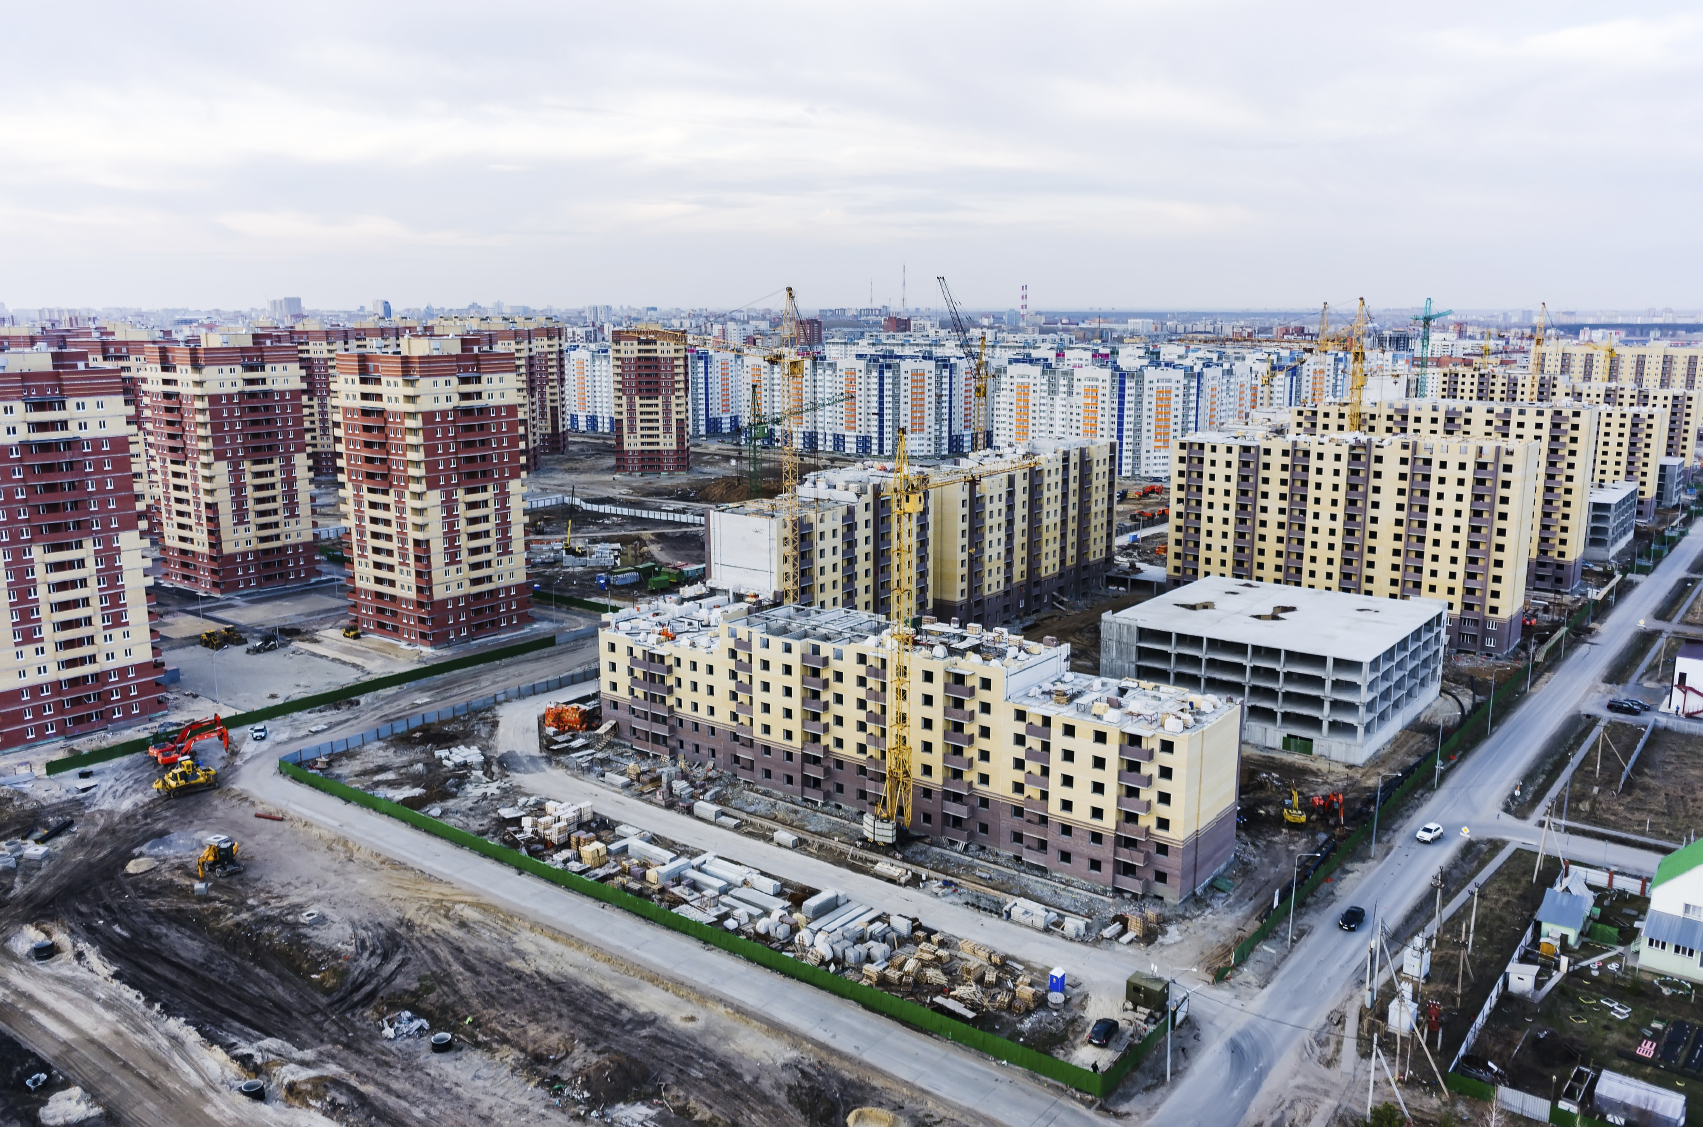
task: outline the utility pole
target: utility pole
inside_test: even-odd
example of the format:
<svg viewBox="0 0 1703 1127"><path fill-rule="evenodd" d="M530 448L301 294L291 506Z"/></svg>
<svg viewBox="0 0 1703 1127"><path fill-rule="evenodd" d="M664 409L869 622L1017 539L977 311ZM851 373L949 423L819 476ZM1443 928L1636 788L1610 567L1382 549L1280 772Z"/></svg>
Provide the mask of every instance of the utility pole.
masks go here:
<svg viewBox="0 0 1703 1127"><path fill-rule="evenodd" d="M1552 806L1552 800L1546 808L1543 832L1540 836L1540 842L1536 861L1534 865L1534 872L1532 882L1536 882L1543 858L1550 825Z"/></svg>
<svg viewBox="0 0 1703 1127"><path fill-rule="evenodd" d="M1472 904L1470 928L1467 943L1467 952L1469 956L1472 952L1476 933L1476 911L1480 886L1475 884L1472 890Z"/></svg>
<svg viewBox="0 0 1703 1127"><path fill-rule="evenodd" d="M1175 1004L1173 995L1174 991L1174 974L1168 971L1168 982L1166 1002L1167 1009L1166 1024L1166 1082L1168 1086L1171 1081L1171 1036L1174 1023Z"/></svg>
<svg viewBox="0 0 1703 1127"><path fill-rule="evenodd" d="M1304 857L1320 857L1323 853L1315 852L1298 854L1292 865L1292 883L1290 901L1291 906L1289 915L1287 947L1293 947L1293 926L1295 902L1297 898L1298 886L1298 861Z"/></svg>
<svg viewBox="0 0 1703 1127"><path fill-rule="evenodd" d="M1439 723L1438 738L1438 743L1434 766L1434 793L1440 788L1440 778L1441 756L1443 740L1443 726Z"/></svg>
<svg viewBox="0 0 1703 1127"><path fill-rule="evenodd" d="M1436 892L1436 902L1434 936L1440 936L1440 922L1441 896L1444 884L1442 871L1440 869L1433 877L1432 885Z"/></svg>
<svg viewBox="0 0 1703 1127"><path fill-rule="evenodd" d="M1457 985L1457 1009L1462 1003L1464 980L1464 971L1467 933L1465 921L1462 920L1460 940L1458 950Z"/></svg>

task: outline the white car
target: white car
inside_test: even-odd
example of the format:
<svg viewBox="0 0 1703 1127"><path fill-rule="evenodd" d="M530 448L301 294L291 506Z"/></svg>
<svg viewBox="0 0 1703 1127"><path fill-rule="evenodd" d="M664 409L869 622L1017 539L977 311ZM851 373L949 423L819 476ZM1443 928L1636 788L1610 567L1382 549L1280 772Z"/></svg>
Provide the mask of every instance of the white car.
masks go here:
<svg viewBox="0 0 1703 1127"><path fill-rule="evenodd" d="M251 740L256 741L264 741L268 735L266 726L262 724L251 727L249 734Z"/></svg>
<svg viewBox="0 0 1703 1127"><path fill-rule="evenodd" d="M1442 836L1444 829L1440 823L1431 822L1424 825L1417 831L1416 836L1417 840L1422 843L1432 843Z"/></svg>

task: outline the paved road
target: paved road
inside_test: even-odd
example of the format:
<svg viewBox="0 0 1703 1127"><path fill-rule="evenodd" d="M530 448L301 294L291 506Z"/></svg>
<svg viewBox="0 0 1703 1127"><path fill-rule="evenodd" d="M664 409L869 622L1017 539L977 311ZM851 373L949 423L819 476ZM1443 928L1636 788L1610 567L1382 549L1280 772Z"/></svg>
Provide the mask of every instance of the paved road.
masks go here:
<svg viewBox="0 0 1703 1127"><path fill-rule="evenodd" d="M1592 697L1605 670L1636 630L1639 619L1648 619L1703 549L1703 535L1682 540L1667 564L1625 596L1595 637L1596 646L1580 646L1478 749L1445 777L1441 790L1423 802L1407 826L1389 828L1377 863L1348 881L1339 896L1399 920L1430 893L1429 881L1460 845L1459 828L1469 826L1474 835L1538 840L1531 824L1499 821L1500 804L1584 701ZM1164 1122L1240 1123L1246 1118L1266 1078L1322 1024L1362 969L1367 938L1331 927L1321 908L1311 912L1312 927L1263 991L1242 1007L1196 993L1196 1006L1212 1036L1160 1109ZM1593 865L1620 858L1624 868L1654 871L1647 851L1575 837L1564 842L1564 850ZM1412 836L1412 825L1436 820L1449 829L1442 847L1417 845Z"/></svg>
<svg viewBox="0 0 1703 1127"><path fill-rule="evenodd" d="M533 921L650 972L711 996L765 1023L785 1028L829 1051L844 1054L969 1113L975 1120L1017 1127L1051 1127L1055 1125L1104 1125L1101 1119L1071 1099L989 1059L919 1033L859 1007L603 904L557 889L506 866L280 776L271 757L258 754L236 769L235 785L268 804L325 827L356 844L472 892L502 910Z"/></svg>

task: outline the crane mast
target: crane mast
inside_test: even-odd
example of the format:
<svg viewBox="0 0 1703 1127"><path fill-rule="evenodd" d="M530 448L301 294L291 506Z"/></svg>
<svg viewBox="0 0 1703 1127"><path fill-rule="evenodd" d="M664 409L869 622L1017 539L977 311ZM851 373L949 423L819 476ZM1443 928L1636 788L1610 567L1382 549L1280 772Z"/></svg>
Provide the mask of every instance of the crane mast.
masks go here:
<svg viewBox="0 0 1703 1127"><path fill-rule="evenodd" d="M987 394L989 375L986 353L986 338L985 333L974 348L961 309L952 294L944 276L937 276L944 303L949 313L954 333L971 369L972 379L972 426L970 440L970 452L991 447L991 436L988 425Z"/></svg>
<svg viewBox="0 0 1703 1127"><path fill-rule="evenodd" d="M1350 331L1349 343L1351 360L1348 411L1348 428L1351 433L1361 431L1364 392L1366 381L1365 358L1365 335L1368 324L1364 297L1359 299L1357 315Z"/></svg>
<svg viewBox="0 0 1703 1127"><path fill-rule="evenodd" d="M917 619L915 517L923 510L925 496L930 490L1030 469L1040 461L1032 456L990 466L976 466L938 472L913 471L908 462L905 428L898 429L893 478L888 489L893 526L890 566L892 579L886 640L889 709L885 783L876 810L864 816L864 835L877 844L894 844L899 827L908 824L912 801L911 694L911 668Z"/></svg>

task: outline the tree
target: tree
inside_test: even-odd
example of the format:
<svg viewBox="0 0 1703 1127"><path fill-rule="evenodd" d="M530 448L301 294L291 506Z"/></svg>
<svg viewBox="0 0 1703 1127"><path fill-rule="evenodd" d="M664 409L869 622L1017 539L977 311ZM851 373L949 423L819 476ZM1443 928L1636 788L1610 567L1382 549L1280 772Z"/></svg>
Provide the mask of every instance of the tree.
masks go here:
<svg viewBox="0 0 1703 1127"><path fill-rule="evenodd" d="M1397 1104L1387 1101L1374 1108L1368 1122L1369 1127L1405 1127L1408 1119Z"/></svg>

